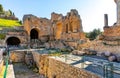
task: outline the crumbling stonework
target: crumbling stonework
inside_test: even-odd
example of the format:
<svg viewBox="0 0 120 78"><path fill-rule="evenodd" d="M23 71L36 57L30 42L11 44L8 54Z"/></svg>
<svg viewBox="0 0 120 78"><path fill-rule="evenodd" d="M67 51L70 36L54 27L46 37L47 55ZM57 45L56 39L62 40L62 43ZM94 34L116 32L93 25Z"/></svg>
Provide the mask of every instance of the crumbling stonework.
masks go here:
<svg viewBox="0 0 120 78"><path fill-rule="evenodd" d="M120 40L120 26L114 25L114 26L106 28L104 28L104 34L103 32L104 40L113 40L111 41L116 40Z"/></svg>
<svg viewBox="0 0 120 78"><path fill-rule="evenodd" d="M105 26L104 29L103 36L104 38L102 39L107 40L111 40L109 41L113 40L111 41L116 40L120 40L120 3L119 5L120 1L120 0L114 0L117 6L117 22L112 26Z"/></svg>
<svg viewBox="0 0 120 78"><path fill-rule="evenodd" d="M25 56L26 52L24 51L12 51L10 55L10 61L15 62L24 62L25 60Z"/></svg>
<svg viewBox="0 0 120 78"><path fill-rule="evenodd" d="M52 13L51 16L52 14L51 20L53 23L52 27L53 25L54 28L53 29L55 30L53 34L55 35L55 39L60 39L65 40L69 39L74 40L78 40L84 38L84 36L80 34L83 34L82 23L81 19L77 11L73 9L72 8L71 12L68 12L66 16L64 16L60 14Z"/></svg>
<svg viewBox="0 0 120 78"><path fill-rule="evenodd" d="M30 35L30 31L35 28L39 33L39 37L47 35L49 35L49 32L51 31L49 31L51 24L49 19L45 18L39 18L35 16L31 15L25 15L23 18L23 23L25 31L26 30L28 35Z"/></svg>
<svg viewBox="0 0 120 78"><path fill-rule="evenodd" d="M80 16L77 11L78 10L73 9L69 12L68 12L66 16L61 15L63 14L58 14L53 12L51 15L51 19L43 18L39 18L35 16L31 15L24 15L23 20L24 29L27 33L29 37L28 40L30 41L32 39L31 36L32 30L35 30L38 34L36 38L34 39L38 39L39 42L37 43L42 42L44 42L45 43L49 41L56 41L54 40L60 41L58 40L62 41L60 40L66 41L70 41L74 42L76 41L83 40L85 39L85 35L83 31L82 24L82 22Z"/></svg>
<svg viewBox="0 0 120 78"><path fill-rule="evenodd" d="M28 42L27 41L27 37L28 37L26 32L23 28L23 26L18 27L14 28L14 30L12 30L8 32L7 32L5 40L7 45L9 45L7 41L8 41L8 39L13 37L18 39L20 42L20 44L18 45L25 46L26 46ZM16 41L14 38L13 41ZM13 43L15 42L11 42L11 44ZM10 41L12 41L11 39Z"/></svg>
<svg viewBox="0 0 120 78"><path fill-rule="evenodd" d="M54 59L49 57L49 55L45 54L41 54L37 52L32 52L34 61L39 69L39 73L47 77L48 78L89 78L87 77L92 78L101 78L100 76L93 73L85 70L83 69L78 68L68 64ZM25 60L25 55L23 54L21 54L21 56L18 55L20 54L16 52L11 52L11 54L10 58L12 61L13 62L23 62L19 59L21 59ZM20 56L18 58L14 58L14 56L12 55L18 56ZM22 52L23 53L26 53L24 52L26 51Z"/></svg>

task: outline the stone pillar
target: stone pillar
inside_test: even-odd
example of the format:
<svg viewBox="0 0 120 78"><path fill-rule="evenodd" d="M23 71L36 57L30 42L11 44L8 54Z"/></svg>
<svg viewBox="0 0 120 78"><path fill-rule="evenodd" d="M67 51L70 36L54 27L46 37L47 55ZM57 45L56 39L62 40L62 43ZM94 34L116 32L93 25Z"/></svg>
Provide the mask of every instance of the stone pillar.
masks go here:
<svg viewBox="0 0 120 78"><path fill-rule="evenodd" d="M117 6L117 24L120 25L120 0L114 0Z"/></svg>
<svg viewBox="0 0 120 78"><path fill-rule="evenodd" d="M104 14L104 26L108 26L108 15L106 14Z"/></svg>

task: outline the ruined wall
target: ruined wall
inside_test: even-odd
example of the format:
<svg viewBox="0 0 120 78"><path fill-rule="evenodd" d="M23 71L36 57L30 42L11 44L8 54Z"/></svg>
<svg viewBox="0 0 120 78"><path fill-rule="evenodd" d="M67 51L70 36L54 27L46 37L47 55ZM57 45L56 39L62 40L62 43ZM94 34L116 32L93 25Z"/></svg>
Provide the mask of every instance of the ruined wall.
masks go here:
<svg viewBox="0 0 120 78"><path fill-rule="evenodd" d="M25 61L25 57L26 51L21 51L23 50L19 51L14 51L16 50L10 52L10 61L15 62L24 62Z"/></svg>
<svg viewBox="0 0 120 78"><path fill-rule="evenodd" d="M5 39L5 44L7 40L7 39L11 37L15 37L19 39L20 41L20 45L23 46L27 44L27 36L25 32L23 31L21 32L8 32Z"/></svg>
<svg viewBox="0 0 120 78"><path fill-rule="evenodd" d="M36 62L38 66L39 64L38 69L39 67L39 73L44 75L49 78L89 78L87 77L92 78L100 78L100 77L94 74L83 69L80 69L67 64L57 60L50 58L46 55L40 55L39 53L35 52L33 52L34 59ZM39 54L39 58L37 57Z"/></svg>
<svg viewBox="0 0 120 78"><path fill-rule="evenodd" d="M60 61L56 60L52 58L49 58L48 55L44 54L42 55L37 52L32 52L34 61L35 61L37 66L39 69L39 73L44 75L49 78L89 78L87 77L92 78L100 78L100 77L94 74L83 69L80 69L71 65L69 65ZM18 51L19 52L15 51L17 52L13 51L15 52L11 52L10 58L12 62L24 62L25 58L25 51L22 52Z"/></svg>
<svg viewBox="0 0 120 78"><path fill-rule="evenodd" d="M24 15L23 20L24 29L27 31L28 35L30 35L30 31L35 28L36 28L39 33L39 38L46 36L49 36L50 40L55 40L53 39L59 40L63 40L67 39L66 40L70 37L73 38L73 40L74 40L78 39L76 40L84 39L85 37L84 33L83 32L82 23L79 13L78 15L78 11L74 9L73 9L69 12L68 12L66 16L61 15L63 14L58 14L53 12L52 14L51 12L51 18L50 20L45 18L39 18L35 16L31 15ZM68 36L65 35L69 35L67 34L72 34L71 37L70 35ZM74 34L77 34L77 36L75 35Z"/></svg>
<svg viewBox="0 0 120 78"><path fill-rule="evenodd" d="M67 64L61 62L53 59L49 59L49 67L48 71L49 69L48 73L48 77L51 78L55 77L58 78L89 78L87 77L92 78L100 78L100 77L94 74L83 69L80 69Z"/></svg>
<svg viewBox="0 0 120 78"><path fill-rule="evenodd" d="M115 25L109 26L105 26L104 29L103 35L104 39L103 37L104 40L109 40L113 41L116 40L120 40L120 0L114 0L117 6L116 9L117 7L116 11L117 9L117 22L113 24ZM107 21L106 19L105 21Z"/></svg>
<svg viewBox="0 0 120 78"><path fill-rule="evenodd" d="M39 35L39 36L48 35L49 35L51 23L49 19L45 18L39 18L33 15L24 15L23 20L23 22L24 28L27 32L29 36L30 34L31 29L36 28L38 29Z"/></svg>
<svg viewBox="0 0 120 78"><path fill-rule="evenodd" d="M74 9L73 9L69 12L68 12L66 16L60 15L62 14L52 13L51 21L52 19L53 23L52 25L56 26L54 27L54 31L55 29L54 34L56 39L66 40L69 39L76 40L77 38L77 40L86 38L85 37L85 36L83 32L82 23L79 13L78 15L78 11ZM75 34L79 34L77 36L73 35ZM81 35L82 34L84 35Z"/></svg>
<svg viewBox="0 0 120 78"><path fill-rule="evenodd" d="M80 45L79 44L79 48L82 50L83 49L88 49L97 51L98 53L102 52L100 53L107 52L111 52L113 54L118 54L119 56L120 52L120 42L116 41L90 41L92 42L88 42L84 44Z"/></svg>
<svg viewBox="0 0 120 78"><path fill-rule="evenodd" d="M62 43L61 41L65 41L63 42L70 41L74 42L87 39L85 37L85 35L83 31L82 25L82 21L79 14L78 15L78 11L74 9L71 10L71 11L66 14L68 15L63 16L62 14L58 14L54 12L52 13L51 14L51 19L41 18L39 18L33 15L24 15L23 20L24 30L27 32L28 36L28 41L31 42L32 42L31 34L31 30L33 30L33 29L37 31L38 33L38 39L37 37L38 42L37 42L38 44L36 45L45 45L45 43L48 43L50 46L49 42L56 41L60 41ZM73 47L75 46L69 45L67 46ZM33 42L34 43L29 43L32 45L35 43ZM55 42L51 43L54 44L54 43ZM57 44L56 45L57 47Z"/></svg>
<svg viewBox="0 0 120 78"><path fill-rule="evenodd" d="M104 28L104 33L103 33L105 41L106 40L119 40L120 38L120 26L116 25L106 28Z"/></svg>

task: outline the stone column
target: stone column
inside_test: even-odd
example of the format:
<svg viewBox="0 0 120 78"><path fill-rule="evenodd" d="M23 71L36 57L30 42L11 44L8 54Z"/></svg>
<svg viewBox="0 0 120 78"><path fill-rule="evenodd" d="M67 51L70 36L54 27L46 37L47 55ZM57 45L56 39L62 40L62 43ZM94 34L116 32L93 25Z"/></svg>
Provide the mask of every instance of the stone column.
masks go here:
<svg viewBox="0 0 120 78"><path fill-rule="evenodd" d="M106 14L104 14L104 26L108 26L108 15Z"/></svg>
<svg viewBox="0 0 120 78"><path fill-rule="evenodd" d="M117 24L120 25L120 0L114 0L117 6Z"/></svg>

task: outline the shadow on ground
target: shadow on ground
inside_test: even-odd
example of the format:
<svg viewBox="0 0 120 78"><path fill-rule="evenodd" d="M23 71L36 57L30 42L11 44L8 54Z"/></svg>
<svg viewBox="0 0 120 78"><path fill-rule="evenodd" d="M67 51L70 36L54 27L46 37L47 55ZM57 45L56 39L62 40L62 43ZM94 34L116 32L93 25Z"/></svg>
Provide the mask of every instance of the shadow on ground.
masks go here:
<svg viewBox="0 0 120 78"><path fill-rule="evenodd" d="M27 64L21 63L14 63L13 65L15 76L15 78L46 78L38 73L33 72L33 70L28 68L26 65Z"/></svg>

